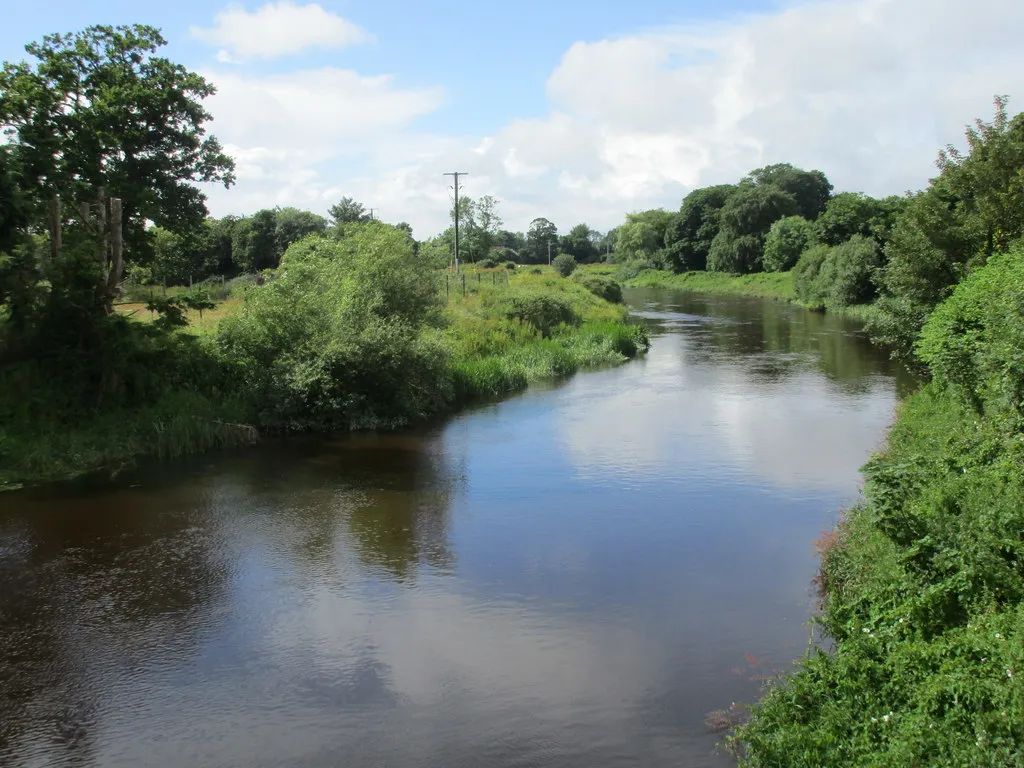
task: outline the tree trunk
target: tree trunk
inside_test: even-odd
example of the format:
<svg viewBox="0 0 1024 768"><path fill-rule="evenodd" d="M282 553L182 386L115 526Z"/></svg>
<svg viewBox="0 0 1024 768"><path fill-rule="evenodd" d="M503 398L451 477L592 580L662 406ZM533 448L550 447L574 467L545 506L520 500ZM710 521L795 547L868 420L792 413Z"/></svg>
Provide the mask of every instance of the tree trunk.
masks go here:
<svg viewBox="0 0 1024 768"><path fill-rule="evenodd" d="M113 301L120 293L120 285L123 272L123 241L122 218L122 200L118 198L110 198L109 202L110 206L109 232L110 238L110 264L106 279L104 306L108 315L113 313ZM107 238L105 234L103 238L104 244Z"/></svg>

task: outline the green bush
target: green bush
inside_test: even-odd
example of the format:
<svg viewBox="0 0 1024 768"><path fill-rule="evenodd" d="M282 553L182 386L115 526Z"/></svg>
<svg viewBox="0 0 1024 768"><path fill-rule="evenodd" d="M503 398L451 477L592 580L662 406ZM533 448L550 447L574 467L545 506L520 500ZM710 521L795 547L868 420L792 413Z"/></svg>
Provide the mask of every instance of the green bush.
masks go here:
<svg viewBox="0 0 1024 768"><path fill-rule="evenodd" d="M874 240L861 235L857 235L842 245L831 247L820 244L812 246L804 252L794 268L794 285L798 298L807 305L814 307L828 306L843 307L866 302L874 298L876 291L874 280L882 259Z"/></svg>
<svg viewBox="0 0 1024 768"><path fill-rule="evenodd" d="M490 257L486 257L477 262L477 267L485 269L490 269L494 268L498 265L496 260Z"/></svg>
<svg viewBox="0 0 1024 768"><path fill-rule="evenodd" d="M552 265L556 271L563 277L568 277L574 272L577 267L577 263L574 257L568 254L560 254L553 259Z"/></svg>
<svg viewBox="0 0 1024 768"><path fill-rule="evenodd" d="M829 246L821 244L816 244L807 249L800 257L793 269L793 278L794 290L799 301L809 306L820 307L824 305L826 296L820 291L822 287L819 276L831 250Z"/></svg>
<svg viewBox="0 0 1024 768"><path fill-rule="evenodd" d="M776 221L772 226L765 240L763 258L763 269L767 272L780 272L789 270L796 264L802 253L815 241L814 224L799 216L791 216Z"/></svg>
<svg viewBox="0 0 1024 768"><path fill-rule="evenodd" d="M819 275L821 284L818 290L830 306L843 307L868 302L876 296L875 275L881 265L881 257L876 242L871 238L861 235L856 235L845 243L831 249Z"/></svg>
<svg viewBox="0 0 1024 768"><path fill-rule="evenodd" d="M507 319L520 321L535 329L546 337L551 336L560 325L579 325L581 319L566 297L552 291L519 288L509 292L502 297L503 313Z"/></svg>
<svg viewBox="0 0 1024 768"><path fill-rule="evenodd" d="M607 301L614 303L623 303L622 287L617 281L606 275L577 272L574 279L595 295Z"/></svg>
<svg viewBox="0 0 1024 768"><path fill-rule="evenodd" d="M508 270L516 270L517 266L516 262L512 261L504 261L504 267Z"/></svg>
<svg viewBox="0 0 1024 768"><path fill-rule="evenodd" d="M284 255L276 279L248 290L241 311L222 320L218 338L223 353L245 385L258 423L280 430L372 428L402 425L445 407L450 398L445 349L422 329L439 319L440 297L437 273L414 255L412 245L403 232L390 227L365 225L338 241L315 236L291 245Z"/></svg>
<svg viewBox="0 0 1024 768"><path fill-rule="evenodd" d="M954 388L977 410L985 404L998 410L1010 409L1020 416L1024 416L1024 251L993 255L985 267L977 270L956 287L952 295L936 309L925 324L916 347L918 355L928 365L937 384Z"/></svg>

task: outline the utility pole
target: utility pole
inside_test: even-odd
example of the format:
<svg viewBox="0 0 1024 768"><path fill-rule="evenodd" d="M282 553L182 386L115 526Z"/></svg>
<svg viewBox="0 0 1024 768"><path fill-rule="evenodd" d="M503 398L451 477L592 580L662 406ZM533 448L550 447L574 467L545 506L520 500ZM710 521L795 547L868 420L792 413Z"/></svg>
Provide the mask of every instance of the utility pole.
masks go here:
<svg viewBox="0 0 1024 768"><path fill-rule="evenodd" d="M469 175L465 172L449 172L442 175L450 175L454 177L454 196L455 214L454 218L455 248L454 254L455 270L457 275L459 272L459 185L459 175Z"/></svg>
<svg viewBox="0 0 1024 768"><path fill-rule="evenodd" d="M370 208L369 211L369 215L371 220L375 219L374 214L375 208Z"/></svg>
<svg viewBox="0 0 1024 768"><path fill-rule="evenodd" d="M547 243L548 263L549 266L551 263L551 243L550 238Z"/></svg>

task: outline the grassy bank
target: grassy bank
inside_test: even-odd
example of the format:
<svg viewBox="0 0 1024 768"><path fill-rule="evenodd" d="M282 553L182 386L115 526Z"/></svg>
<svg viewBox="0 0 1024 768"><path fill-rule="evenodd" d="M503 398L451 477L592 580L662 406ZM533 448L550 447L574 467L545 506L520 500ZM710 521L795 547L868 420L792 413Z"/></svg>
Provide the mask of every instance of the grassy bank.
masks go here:
<svg viewBox="0 0 1024 768"><path fill-rule="evenodd" d="M369 254L364 262L327 259L331 243L285 260L281 277L222 302L213 310L189 314L190 326L173 330L162 329L144 305L124 305L101 326L90 355L65 355L55 362L36 358L0 367L0 489L56 481L98 471L118 472L142 455L170 458L213 448L250 443L258 433L398 428L476 401L517 391L537 381L568 376L583 368L620 363L647 348L643 327L627 324L625 307L600 298L578 281L560 277L550 270L468 271L463 278L427 271L402 251L389 266L371 252L380 245L399 248L386 232L381 243L371 237L358 243Z"/></svg>
<svg viewBox="0 0 1024 768"><path fill-rule="evenodd" d="M903 403L885 448L865 466L864 498L820 544L822 555L818 584L821 600L820 627L835 641L833 652L810 651L796 673L774 683L732 742L745 766L1024 766L1024 425L1024 315L1024 271L1020 252L996 257L972 275L931 315L917 345L918 354L929 367L933 381Z"/></svg>
<svg viewBox="0 0 1024 768"><path fill-rule="evenodd" d="M791 272L775 273L760 273L745 275L732 275L724 273L696 271L677 274L672 272L648 270L627 281L627 285L637 287L658 287L714 294L732 294L787 301L796 301Z"/></svg>

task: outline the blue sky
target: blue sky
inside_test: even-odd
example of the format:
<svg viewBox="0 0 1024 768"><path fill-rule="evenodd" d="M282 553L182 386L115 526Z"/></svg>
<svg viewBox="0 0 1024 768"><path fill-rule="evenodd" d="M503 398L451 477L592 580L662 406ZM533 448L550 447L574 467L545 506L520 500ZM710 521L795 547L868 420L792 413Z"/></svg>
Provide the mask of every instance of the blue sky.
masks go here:
<svg viewBox="0 0 1024 768"><path fill-rule="evenodd" d="M209 190L212 213L245 213L270 205L295 205L321 211L343 194L356 196L391 220L409 220L423 236L444 226L447 189L442 170L468 170L467 193L497 195L508 226L523 230L534 216L546 215L564 230L582 220L602 229L615 225L628 211L658 206L673 207L694 186L733 180L760 164L783 161L825 170L838 188L885 194L925 185L938 147L958 140L971 118L988 115L993 94L1024 94L1024 58L1014 32L1024 27L1024 5L1010 0L808 0L795 4L772 0L604 2L537 1L491 3L303 0L210 4L189 0L157 4L98 0L20 5L6 10L0 33L0 59L22 59L24 44L49 32L77 30L94 23L147 23L160 27L170 42L164 54L207 76L220 90L208 105L215 118L211 129L239 160L239 182L231 191Z"/></svg>

